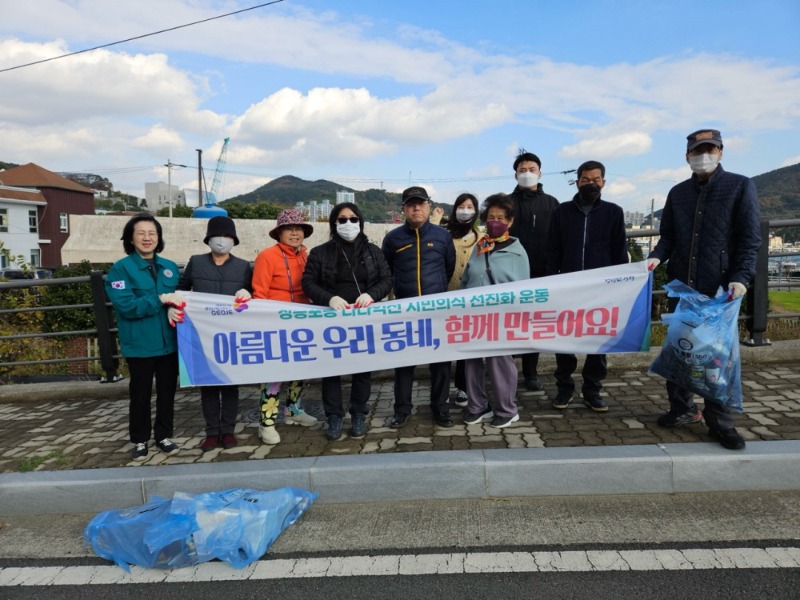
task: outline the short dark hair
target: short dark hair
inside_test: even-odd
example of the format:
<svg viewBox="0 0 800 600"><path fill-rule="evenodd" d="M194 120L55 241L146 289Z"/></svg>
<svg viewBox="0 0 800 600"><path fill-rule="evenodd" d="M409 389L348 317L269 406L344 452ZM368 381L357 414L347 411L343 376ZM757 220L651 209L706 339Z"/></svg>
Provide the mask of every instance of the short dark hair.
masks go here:
<svg viewBox="0 0 800 600"><path fill-rule="evenodd" d="M488 216L488 212L490 208L500 208L504 210L507 218L510 219L514 218L515 214L513 201L506 193L498 193L488 196L484 201L481 210L480 217L481 221L485 223Z"/></svg>
<svg viewBox="0 0 800 600"><path fill-rule="evenodd" d="M345 202L334 205L329 217L330 232L331 239L341 239L337 232L336 225L337 227L337 218L343 209L348 208L359 218L360 233L363 233L364 229L364 220L361 212L356 204L349 202Z"/></svg>
<svg viewBox="0 0 800 600"><path fill-rule="evenodd" d="M148 214L143 214L132 217L125 225L121 239L123 242L123 248L127 255L131 255L136 251L132 241L133 237L134 227L138 222L146 221L154 223L158 236L158 242L155 249L156 254L162 252L165 246L162 229L161 225L156 218Z"/></svg>
<svg viewBox="0 0 800 600"><path fill-rule="evenodd" d="M577 172L577 179L580 179L581 175L584 171L599 169L601 172L601 176L604 180L605 176L605 168L603 164L597 161L586 161L578 167Z"/></svg>
<svg viewBox="0 0 800 600"><path fill-rule="evenodd" d="M535 162L538 166L541 170L541 160L535 154L528 152L521 148L513 164L513 168L515 173L521 162Z"/></svg>

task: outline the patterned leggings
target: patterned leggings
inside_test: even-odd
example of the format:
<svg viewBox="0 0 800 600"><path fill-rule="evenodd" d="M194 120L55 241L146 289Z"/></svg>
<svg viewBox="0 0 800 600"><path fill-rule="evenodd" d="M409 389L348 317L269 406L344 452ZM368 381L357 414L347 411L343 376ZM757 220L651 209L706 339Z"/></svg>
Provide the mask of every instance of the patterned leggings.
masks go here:
<svg viewBox="0 0 800 600"><path fill-rule="evenodd" d="M277 382L273 383L265 383L261 386L260 409L260 419L261 425L267 427L275 425L278 414L279 406L279 395L283 382ZM304 381L296 380L289 383L286 396L287 406L290 410L299 403L306 386Z"/></svg>

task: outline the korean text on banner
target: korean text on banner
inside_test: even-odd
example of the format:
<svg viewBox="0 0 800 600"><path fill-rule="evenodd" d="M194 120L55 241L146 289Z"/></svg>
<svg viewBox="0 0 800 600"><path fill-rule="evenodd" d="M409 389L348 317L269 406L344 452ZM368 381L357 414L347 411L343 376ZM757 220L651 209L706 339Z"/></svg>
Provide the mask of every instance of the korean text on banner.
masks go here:
<svg viewBox="0 0 800 600"><path fill-rule="evenodd" d="M375 303L366 308L337 311L326 307L262 300L239 303L229 296L186 292L185 321L178 326L181 386L244 384L314 378L468 358L513 354L531 351L585 354L637 352L649 350L651 275L643 262L413 298Z"/></svg>

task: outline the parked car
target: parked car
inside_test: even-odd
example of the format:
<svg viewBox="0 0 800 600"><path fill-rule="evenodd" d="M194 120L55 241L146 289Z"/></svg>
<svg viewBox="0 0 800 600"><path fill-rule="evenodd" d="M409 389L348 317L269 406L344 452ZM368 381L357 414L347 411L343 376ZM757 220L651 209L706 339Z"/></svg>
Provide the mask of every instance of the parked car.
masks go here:
<svg viewBox="0 0 800 600"><path fill-rule="evenodd" d="M36 279L34 271L24 271L20 269L16 268L5 268L0 270L0 279L11 280Z"/></svg>

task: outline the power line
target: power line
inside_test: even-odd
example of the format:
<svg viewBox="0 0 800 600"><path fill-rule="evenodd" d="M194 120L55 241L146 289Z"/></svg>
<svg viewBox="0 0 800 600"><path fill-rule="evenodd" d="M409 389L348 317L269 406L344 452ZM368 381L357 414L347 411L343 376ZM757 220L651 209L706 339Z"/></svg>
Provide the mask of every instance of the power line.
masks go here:
<svg viewBox="0 0 800 600"><path fill-rule="evenodd" d="M161 30L129 38L122 40L77 51L8 68L0 69L0 73L44 63L95 50L104 48L160 34L177 30L242 13L282 2L284 0L272 0L272 1L264 3L251 7L205 19Z"/></svg>

